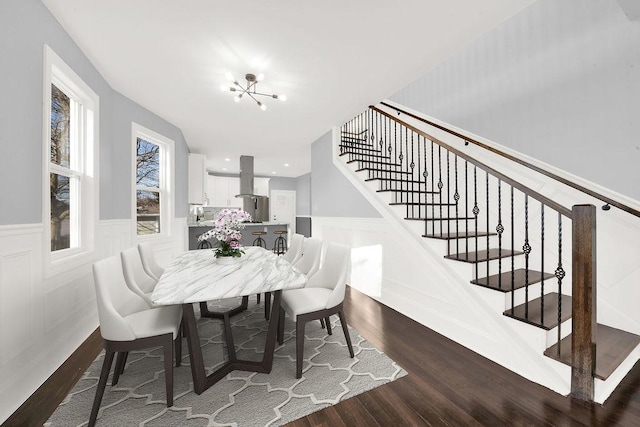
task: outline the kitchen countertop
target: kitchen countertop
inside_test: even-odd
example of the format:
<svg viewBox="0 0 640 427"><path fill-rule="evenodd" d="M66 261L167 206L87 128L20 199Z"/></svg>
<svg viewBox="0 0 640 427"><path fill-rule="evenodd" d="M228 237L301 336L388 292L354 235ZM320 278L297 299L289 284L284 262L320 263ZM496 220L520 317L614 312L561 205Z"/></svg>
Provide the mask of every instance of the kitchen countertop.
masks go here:
<svg viewBox="0 0 640 427"><path fill-rule="evenodd" d="M286 226L290 225L288 223L278 222L264 222L260 223L246 223L244 224L248 227L253 226ZM201 221L201 223L199 224L190 224L187 226L192 227L212 227L213 225L213 221Z"/></svg>

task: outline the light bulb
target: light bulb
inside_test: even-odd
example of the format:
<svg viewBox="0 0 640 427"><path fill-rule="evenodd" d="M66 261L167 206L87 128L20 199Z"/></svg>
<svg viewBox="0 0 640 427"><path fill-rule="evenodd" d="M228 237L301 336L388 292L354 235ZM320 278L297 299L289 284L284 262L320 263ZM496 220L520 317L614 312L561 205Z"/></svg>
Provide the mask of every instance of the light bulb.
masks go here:
<svg viewBox="0 0 640 427"><path fill-rule="evenodd" d="M227 85L221 85L220 88L220 90L224 92L225 91L229 91L229 86Z"/></svg>
<svg viewBox="0 0 640 427"><path fill-rule="evenodd" d="M264 111L268 108L267 107L266 105L261 103L262 102L258 102L258 104L261 110Z"/></svg>
<svg viewBox="0 0 640 427"><path fill-rule="evenodd" d="M278 95L278 99L281 101L286 101L287 99L286 95Z"/></svg>
<svg viewBox="0 0 640 427"><path fill-rule="evenodd" d="M235 96L234 99L235 102L239 102L241 99L243 94L239 94Z"/></svg>
<svg viewBox="0 0 640 427"><path fill-rule="evenodd" d="M259 73L256 78L256 82L262 81L264 78L264 74L260 73Z"/></svg>

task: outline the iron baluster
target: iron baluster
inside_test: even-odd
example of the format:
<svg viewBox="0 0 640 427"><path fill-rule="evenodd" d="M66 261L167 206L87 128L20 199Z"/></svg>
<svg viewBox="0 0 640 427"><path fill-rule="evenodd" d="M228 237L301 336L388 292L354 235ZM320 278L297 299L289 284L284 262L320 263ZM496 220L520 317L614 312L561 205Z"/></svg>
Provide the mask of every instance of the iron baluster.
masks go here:
<svg viewBox="0 0 640 427"><path fill-rule="evenodd" d="M443 215L442 200L442 190L443 186L442 177L442 164L441 147L442 146L438 145L438 160L439 176L439 180L437 186L438 186L439 198L440 201L439 206L439 229L441 234L443 234L443 226L442 219Z"/></svg>
<svg viewBox="0 0 640 427"><path fill-rule="evenodd" d="M498 179L498 195L497 193L498 201L498 223L496 227L496 231L498 235L498 247L499 253L502 253L502 234L504 230L504 226L502 224L502 216L501 193L501 181L502 180ZM502 257L499 257L498 262L498 288L502 290L502 278L501 274L502 270Z"/></svg>
<svg viewBox="0 0 640 427"><path fill-rule="evenodd" d="M525 255L525 319L528 319L529 297L529 255L531 251L531 247L529 243L528 230L529 226L528 221L528 196L525 192L525 211L524 209L525 217L525 242L523 246L523 251Z"/></svg>
<svg viewBox="0 0 640 427"><path fill-rule="evenodd" d="M469 202L468 193L468 161L465 160L465 183L464 187L465 191L465 253L469 253L469 236L468 217L469 219L468 210L468 200Z"/></svg>
<svg viewBox="0 0 640 427"><path fill-rule="evenodd" d="M450 218L450 153L447 149L446 154L446 167L447 167L446 171L447 191L446 189L447 197L446 219L447 231L447 235L451 237L451 231L450 227L451 223ZM447 240L447 255L450 255L450 243L449 245L450 240Z"/></svg>
<svg viewBox="0 0 640 427"><path fill-rule="evenodd" d="M490 272L489 239L489 230L490 225L489 210L490 197L489 192L489 176L488 172L485 172L486 178L485 186L486 188L486 231L487 229L486 236L486 245L487 255L486 266L487 278ZM478 279L476 276L476 280Z"/></svg>
<svg viewBox="0 0 640 427"><path fill-rule="evenodd" d="M515 296L515 255L514 251L515 245L515 238L514 205L514 189L512 185L510 188L511 220L511 249L512 247L511 256L511 315L514 316Z"/></svg>
<svg viewBox="0 0 640 427"><path fill-rule="evenodd" d="M544 240L544 211L545 205L541 203L541 245L540 243L541 251L541 324L544 325L544 296L545 298L544 289L544 279L545 281L544 272L545 272L544 265L544 255L545 251Z"/></svg>
<svg viewBox="0 0 640 427"><path fill-rule="evenodd" d="M472 211L474 215L475 223L475 231L474 235L475 249L475 278L477 281L478 277L478 218L479 210L477 202L477 168L474 164L474 206ZM468 252L466 255L468 261Z"/></svg>
<svg viewBox="0 0 640 427"><path fill-rule="evenodd" d="M456 221L455 225L456 237L456 253L460 253L459 246L459 207L458 202L460 198L458 187L458 157L459 156L455 155L454 160L454 166L455 188L454 198L455 206L455 215Z"/></svg>
<svg viewBox="0 0 640 427"><path fill-rule="evenodd" d="M435 218L435 190L434 179L435 175L434 162L434 143L431 139L431 187L430 192L431 190L432 208L432 218ZM431 221L432 229L432 234L435 235L435 221Z"/></svg>
<svg viewBox="0 0 640 427"><path fill-rule="evenodd" d="M560 357L561 351L561 331L562 309L562 280L565 276L565 271L562 266L562 215L558 212L558 266L555 271L555 276L558 282L558 311L557 318L558 322L557 333L557 356Z"/></svg>

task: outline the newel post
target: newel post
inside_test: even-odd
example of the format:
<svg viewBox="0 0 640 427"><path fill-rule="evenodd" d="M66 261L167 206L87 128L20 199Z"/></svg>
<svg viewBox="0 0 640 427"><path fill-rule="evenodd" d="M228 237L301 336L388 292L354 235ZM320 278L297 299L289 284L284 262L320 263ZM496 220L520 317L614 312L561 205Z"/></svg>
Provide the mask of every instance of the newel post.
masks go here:
<svg viewBox="0 0 640 427"><path fill-rule="evenodd" d="M592 205L574 205L572 209L572 345L571 396L580 400L593 401L594 397L594 378L596 362L596 208Z"/></svg>

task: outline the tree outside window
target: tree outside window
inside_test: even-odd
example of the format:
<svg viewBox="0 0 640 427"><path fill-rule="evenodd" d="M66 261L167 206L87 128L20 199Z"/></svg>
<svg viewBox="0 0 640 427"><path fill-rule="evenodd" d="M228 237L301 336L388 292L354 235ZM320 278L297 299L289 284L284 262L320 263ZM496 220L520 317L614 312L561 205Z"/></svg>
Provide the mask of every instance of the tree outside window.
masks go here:
<svg viewBox="0 0 640 427"><path fill-rule="evenodd" d="M161 147L142 138L138 137L136 141L136 205L137 227L137 234L141 235L156 234L161 232Z"/></svg>

